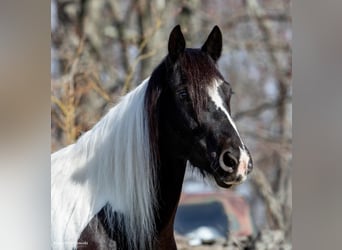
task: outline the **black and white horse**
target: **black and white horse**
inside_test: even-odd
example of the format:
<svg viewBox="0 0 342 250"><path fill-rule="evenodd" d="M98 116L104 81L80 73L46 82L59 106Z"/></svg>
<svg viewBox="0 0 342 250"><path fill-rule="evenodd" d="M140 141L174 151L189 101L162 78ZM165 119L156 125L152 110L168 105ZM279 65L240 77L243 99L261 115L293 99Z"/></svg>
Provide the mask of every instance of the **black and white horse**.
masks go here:
<svg viewBox="0 0 342 250"><path fill-rule="evenodd" d="M197 169L205 176L214 179L219 186L226 188L243 182L252 169L252 161L248 150L242 140L230 113L231 86L222 76L215 65L222 51L222 34L218 27L214 27L201 49L185 48L185 40L178 25L171 32L168 43L168 54L148 79L144 81L134 90L122 98L92 129L81 136L76 143L68 146L52 154L51 204L52 242L52 249L176 249L173 231L173 225L187 163Z"/></svg>

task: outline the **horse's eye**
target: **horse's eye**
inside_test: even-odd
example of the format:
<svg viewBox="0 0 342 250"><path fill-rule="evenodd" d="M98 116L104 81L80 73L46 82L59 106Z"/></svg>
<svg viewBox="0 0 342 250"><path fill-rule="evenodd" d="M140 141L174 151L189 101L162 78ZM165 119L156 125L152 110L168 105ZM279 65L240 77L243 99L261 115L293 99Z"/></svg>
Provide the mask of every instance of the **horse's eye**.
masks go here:
<svg viewBox="0 0 342 250"><path fill-rule="evenodd" d="M177 95L181 101L188 101L190 100L188 92L186 89L182 89L178 91L177 90Z"/></svg>

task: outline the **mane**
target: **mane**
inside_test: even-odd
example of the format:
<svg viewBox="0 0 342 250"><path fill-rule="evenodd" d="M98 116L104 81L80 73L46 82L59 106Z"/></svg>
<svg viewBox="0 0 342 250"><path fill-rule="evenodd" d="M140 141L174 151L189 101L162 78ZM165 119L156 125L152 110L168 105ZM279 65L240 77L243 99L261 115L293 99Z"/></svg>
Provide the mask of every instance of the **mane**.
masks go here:
<svg viewBox="0 0 342 250"><path fill-rule="evenodd" d="M128 94L114 107L89 131L82 135L77 142L53 154L51 159L52 165L52 215L52 223L54 227L52 234L52 240L58 244L68 244L61 241L69 242L67 248L76 247L78 237L89 222L107 203L112 207L111 211L106 211L107 221L112 228L119 226L126 235L129 249L142 249L146 246L150 247L154 239L155 233L154 216L156 200L155 173L155 165L151 162L149 128L145 105L145 94L148 83L148 78L134 90ZM122 225L114 225L113 217L114 212L122 215Z"/></svg>
<svg viewBox="0 0 342 250"><path fill-rule="evenodd" d="M164 59L156 68L151 75L146 91L145 100L145 104L148 122L150 141L151 162L156 166L158 166L160 162L160 157L158 149L159 131L158 127L159 111L158 109L159 105L159 99L162 93L164 86L162 86L166 84L166 77L169 71L169 67L167 59Z"/></svg>

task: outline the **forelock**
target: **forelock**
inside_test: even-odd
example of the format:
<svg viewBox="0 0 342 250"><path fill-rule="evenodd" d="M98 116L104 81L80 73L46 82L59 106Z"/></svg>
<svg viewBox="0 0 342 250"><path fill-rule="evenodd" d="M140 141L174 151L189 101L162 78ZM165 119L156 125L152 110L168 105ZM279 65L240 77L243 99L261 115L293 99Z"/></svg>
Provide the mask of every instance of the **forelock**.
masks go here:
<svg viewBox="0 0 342 250"><path fill-rule="evenodd" d="M208 98L207 97L207 86L214 84L215 80L219 79L223 79L222 75L221 75L212 59L199 49L186 49L184 53L180 58L180 66L182 74L187 80L188 88L189 95L193 103L194 109L197 114L198 114L202 107L206 106Z"/></svg>

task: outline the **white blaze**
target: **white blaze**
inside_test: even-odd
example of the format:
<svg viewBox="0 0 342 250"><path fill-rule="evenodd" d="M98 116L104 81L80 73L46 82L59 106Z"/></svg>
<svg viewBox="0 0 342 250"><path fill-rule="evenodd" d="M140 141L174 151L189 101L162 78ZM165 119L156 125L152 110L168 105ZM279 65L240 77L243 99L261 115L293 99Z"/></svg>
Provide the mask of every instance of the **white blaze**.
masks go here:
<svg viewBox="0 0 342 250"><path fill-rule="evenodd" d="M243 141L242 141L236 126L229 113L225 108L223 102L222 98L219 94L218 89L222 83L223 82L219 83L218 80L215 80L213 85L208 87L208 94L211 99L214 103L216 105L217 109L220 109L226 116L230 123L234 129L239 138L241 143L243 146L244 149L245 147Z"/></svg>
<svg viewBox="0 0 342 250"><path fill-rule="evenodd" d="M240 140L242 147L238 148L240 149L240 155L239 164L237 169L236 176L241 175L242 177L241 183L244 179L245 181L247 177L248 163L250 159L250 158L245 148L245 146L241 138L236 126L229 113L225 108L223 100L218 91L219 86L223 83L216 80L215 81L213 85L208 87L208 94L209 96L216 106L216 108L221 110L226 116L228 120L234 129ZM233 184L236 182L227 182L227 184ZM221 164L220 164L223 169L225 170L225 166Z"/></svg>
<svg viewBox="0 0 342 250"><path fill-rule="evenodd" d="M236 176L241 175L242 177L242 178L241 182L246 180L247 177L248 165L250 158L246 151L240 147L240 157L239 164L237 170Z"/></svg>

